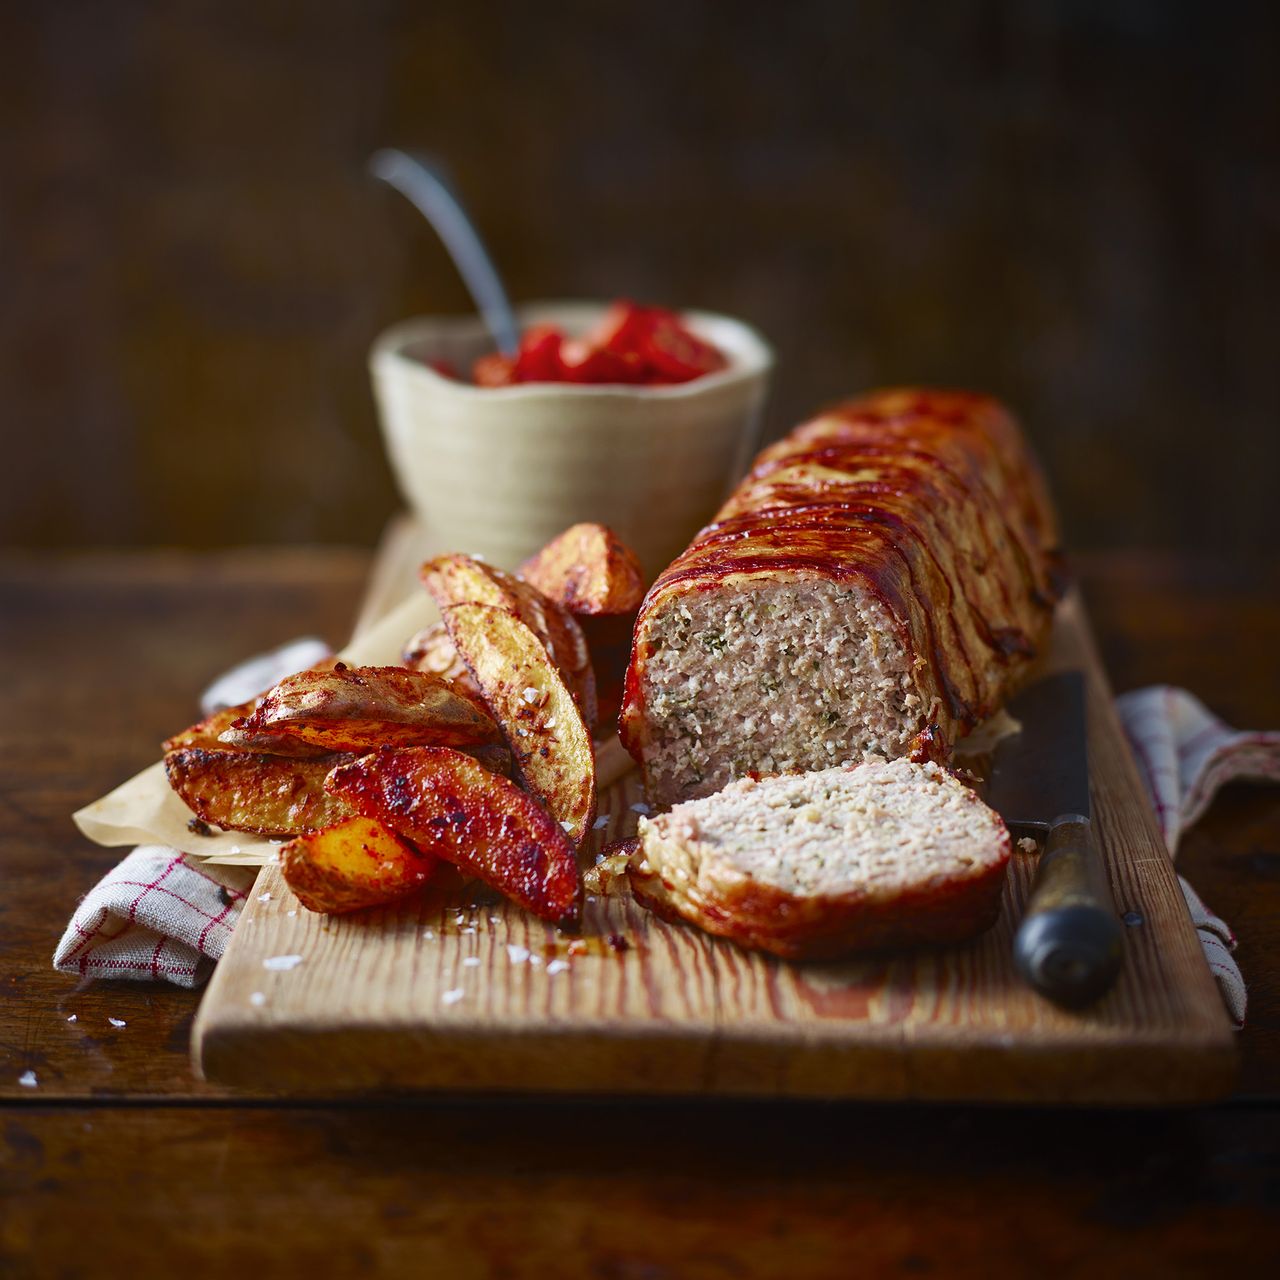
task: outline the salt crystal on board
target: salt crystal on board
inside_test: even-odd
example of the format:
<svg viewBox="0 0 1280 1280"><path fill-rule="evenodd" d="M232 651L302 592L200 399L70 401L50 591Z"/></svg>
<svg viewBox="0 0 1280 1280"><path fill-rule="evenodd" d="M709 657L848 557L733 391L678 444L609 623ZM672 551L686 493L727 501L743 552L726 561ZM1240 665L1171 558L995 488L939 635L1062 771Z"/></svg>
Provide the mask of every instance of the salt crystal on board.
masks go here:
<svg viewBox="0 0 1280 1280"><path fill-rule="evenodd" d="M464 997L464 990L460 987L443 992L441 997L442 1003L450 1005L459 1001Z"/></svg>
<svg viewBox="0 0 1280 1280"><path fill-rule="evenodd" d="M527 703L531 703L536 700L538 693L537 689L533 687L526 687L522 692L523 700Z"/></svg>
<svg viewBox="0 0 1280 1280"><path fill-rule="evenodd" d="M112 1017L108 1017L109 1024L117 1028L124 1028L127 1024L125 1020L119 1019Z"/></svg>
<svg viewBox="0 0 1280 1280"><path fill-rule="evenodd" d="M569 820L561 820L560 824L567 833L573 829L573 822Z"/></svg>
<svg viewBox="0 0 1280 1280"><path fill-rule="evenodd" d="M73 1013L67 1017L66 1021L70 1023L74 1023L78 1021L78 1016Z"/></svg>
<svg viewBox="0 0 1280 1280"><path fill-rule="evenodd" d="M464 967L475 967L480 965L481 961L479 957L471 956L463 959L462 963Z"/></svg>
<svg viewBox="0 0 1280 1280"><path fill-rule="evenodd" d="M249 997L251 1005L258 1007L264 1005L266 1001L266 997L264 993L259 991L254 991Z"/></svg>
<svg viewBox="0 0 1280 1280"><path fill-rule="evenodd" d="M19 1085L28 1088L36 1088L38 1084L36 1073L32 1070L27 1070L19 1076L17 1081Z"/></svg>
<svg viewBox="0 0 1280 1280"><path fill-rule="evenodd" d="M258 895L257 901L264 903L270 901L272 896L269 891Z"/></svg>
<svg viewBox="0 0 1280 1280"><path fill-rule="evenodd" d="M566 971L571 967L568 961L561 959L556 959L547 964L546 969L546 973L550 976Z"/></svg>
<svg viewBox="0 0 1280 1280"><path fill-rule="evenodd" d="M606 827L610 820L608 815L600 815L593 824L593 829L600 830Z"/></svg>
<svg viewBox="0 0 1280 1280"><path fill-rule="evenodd" d="M524 962L530 958L531 952L525 947L518 944L507 944L507 950L510 962L514 964Z"/></svg>
<svg viewBox="0 0 1280 1280"><path fill-rule="evenodd" d="M642 815L647 815L651 813L650 807L646 804L638 801L630 806L631 810Z"/></svg>
<svg viewBox="0 0 1280 1280"><path fill-rule="evenodd" d="M288 971L294 969L303 962L303 956L294 954L276 956L265 958L262 962L263 968L274 971Z"/></svg>

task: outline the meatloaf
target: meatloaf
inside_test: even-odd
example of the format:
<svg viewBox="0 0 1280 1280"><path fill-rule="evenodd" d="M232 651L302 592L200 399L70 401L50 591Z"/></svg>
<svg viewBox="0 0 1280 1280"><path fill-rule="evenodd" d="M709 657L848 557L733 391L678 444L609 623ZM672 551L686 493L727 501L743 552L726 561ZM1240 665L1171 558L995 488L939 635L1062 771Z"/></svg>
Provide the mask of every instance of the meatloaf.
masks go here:
<svg viewBox="0 0 1280 1280"><path fill-rule="evenodd" d="M1000 818L942 766L899 759L758 780L741 779L715 795L679 804L669 813L640 821L640 846L632 856L629 877L638 897L661 915L681 918L747 947L766 950L790 959L820 959L891 947L960 942L994 923L1011 850L1009 834Z"/></svg>
<svg viewBox="0 0 1280 1280"><path fill-rule="evenodd" d="M960 391L889 390L872 394L827 411L762 452L725 507L651 587L638 614L620 726L622 742L642 766L651 803L659 807L710 794L743 775L813 770L876 756L891 758L922 752L942 759L958 738L1000 707L1046 639L1060 580L1056 521L1039 468L1012 416L991 397Z"/></svg>

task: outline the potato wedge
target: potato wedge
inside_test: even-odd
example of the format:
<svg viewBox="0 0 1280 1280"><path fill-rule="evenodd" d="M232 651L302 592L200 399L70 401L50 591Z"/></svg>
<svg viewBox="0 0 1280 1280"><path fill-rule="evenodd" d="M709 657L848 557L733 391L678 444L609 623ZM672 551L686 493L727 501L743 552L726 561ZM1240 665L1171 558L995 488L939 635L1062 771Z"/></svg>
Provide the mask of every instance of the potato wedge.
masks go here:
<svg viewBox="0 0 1280 1280"><path fill-rule="evenodd" d="M220 741L221 734L230 728L234 722L252 713L257 703L256 698L250 702L218 711L166 739L161 746L165 753L192 747L202 747L215 750L226 749Z"/></svg>
<svg viewBox="0 0 1280 1280"><path fill-rule="evenodd" d="M498 721L515 758L516 767L527 788L540 800L576 845L582 841L595 815L596 793L591 736L573 698L541 640L518 616L504 609L480 604L458 604L443 610L448 631Z"/></svg>
<svg viewBox="0 0 1280 1280"><path fill-rule="evenodd" d="M302 760L223 749L218 751L192 746L167 753L164 766L171 787L198 817L217 826L265 836L291 836L332 825L353 814L351 809L340 797L324 791L324 781L331 768L345 757L331 755L315 760Z"/></svg>
<svg viewBox="0 0 1280 1280"><path fill-rule="evenodd" d="M518 568L518 576L573 614L594 616L635 613L644 595L644 574L636 556L607 526L596 523L581 523L571 526Z"/></svg>
<svg viewBox="0 0 1280 1280"><path fill-rule="evenodd" d="M589 726L595 723L598 715L594 672L582 630L571 614L532 586L480 561L464 555L444 555L424 564L419 572L423 583L443 612L449 606L465 603L481 604L505 609L517 616L542 642L579 706L583 717Z"/></svg>
<svg viewBox="0 0 1280 1280"><path fill-rule="evenodd" d="M579 923L581 908L581 883L573 847L557 822L533 799L513 783L488 772L471 758L451 748L411 747L373 753L337 766L325 786L364 815L394 830L424 852L451 862L466 874L484 881L539 917L568 928Z"/></svg>
<svg viewBox="0 0 1280 1280"><path fill-rule="evenodd" d="M279 732L273 733L255 732L244 727L245 719L238 719L218 735L211 749L224 749L305 759L313 759L331 755L332 749L307 743L288 734Z"/></svg>
<svg viewBox="0 0 1280 1280"><path fill-rule="evenodd" d="M331 751L363 752L385 746L430 744L463 746L500 740L499 729L478 699L439 676L398 667L350 667L340 663L331 671L299 673L282 681L264 696L255 713L233 727L248 735L271 737L278 734Z"/></svg>
<svg viewBox="0 0 1280 1280"><path fill-rule="evenodd" d="M632 632L636 614L632 612L627 614L584 616L579 619L590 653L597 684L598 719L596 733L601 737L605 729L616 731L624 690L625 678L630 660Z"/></svg>
<svg viewBox="0 0 1280 1280"><path fill-rule="evenodd" d="M204 747L213 750L222 750L233 744L223 740L222 735L232 728L235 721L250 716L260 703L262 694L241 704L217 711L164 741L161 748L165 753L187 747ZM328 657L313 664L307 671L329 671L336 665L336 659ZM246 750L260 749L246 745L237 745L237 749ZM301 751L291 751L278 754L307 754Z"/></svg>
<svg viewBox="0 0 1280 1280"><path fill-rule="evenodd" d="M470 692L478 693L478 688L453 644L442 621L420 630L408 641L403 652L404 665L414 670L435 674L460 684Z"/></svg>
<svg viewBox="0 0 1280 1280"><path fill-rule="evenodd" d="M299 836L282 847L280 855L282 875L293 892L309 911L334 914L391 903L414 892L429 881L440 863L433 855L423 853L380 822L363 816L354 816L332 826Z"/></svg>

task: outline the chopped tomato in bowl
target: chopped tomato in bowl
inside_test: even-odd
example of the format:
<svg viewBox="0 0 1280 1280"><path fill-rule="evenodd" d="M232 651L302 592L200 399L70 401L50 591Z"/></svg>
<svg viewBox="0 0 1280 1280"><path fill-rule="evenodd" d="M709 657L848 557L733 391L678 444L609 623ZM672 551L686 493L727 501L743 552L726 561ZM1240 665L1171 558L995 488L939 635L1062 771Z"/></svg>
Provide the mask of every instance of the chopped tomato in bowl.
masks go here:
<svg viewBox="0 0 1280 1280"><path fill-rule="evenodd" d="M620 299L612 304L597 324L585 335L571 338L555 325L539 324L526 328L514 357L491 352L478 358L472 366L472 382L480 387L501 387L534 382L609 385L675 385L726 369L729 361L716 346L693 333L675 312Z"/></svg>

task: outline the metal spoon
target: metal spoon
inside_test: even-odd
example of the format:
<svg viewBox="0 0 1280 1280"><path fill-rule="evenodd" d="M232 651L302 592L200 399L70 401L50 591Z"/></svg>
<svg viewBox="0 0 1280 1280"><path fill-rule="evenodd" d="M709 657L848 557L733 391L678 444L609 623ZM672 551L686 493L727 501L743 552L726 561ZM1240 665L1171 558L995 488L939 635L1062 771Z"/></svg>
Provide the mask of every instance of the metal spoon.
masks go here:
<svg viewBox="0 0 1280 1280"><path fill-rule="evenodd" d="M437 232L453 260L499 350L505 355L514 355L518 349L519 331L508 296L495 267L474 225L448 180L440 162L422 154L382 148L372 156L369 163L370 173L399 191L424 215Z"/></svg>

